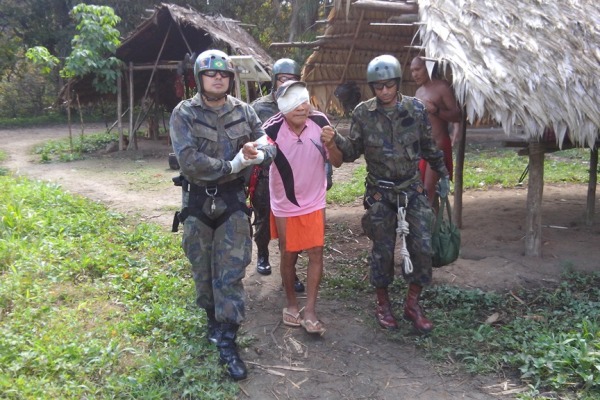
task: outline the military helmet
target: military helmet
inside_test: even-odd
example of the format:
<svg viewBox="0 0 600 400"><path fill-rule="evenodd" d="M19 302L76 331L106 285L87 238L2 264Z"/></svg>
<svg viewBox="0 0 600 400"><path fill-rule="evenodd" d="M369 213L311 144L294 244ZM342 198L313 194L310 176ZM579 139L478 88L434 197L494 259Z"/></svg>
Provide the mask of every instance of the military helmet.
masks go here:
<svg viewBox="0 0 600 400"><path fill-rule="evenodd" d="M228 72L230 76L228 92L229 94L233 88L234 82L235 70L230 58L227 54L219 50L212 49L202 52L196 59L194 65L194 74L198 91L202 92L202 80L200 76L202 72L212 70Z"/></svg>
<svg viewBox="0 0 600 400"><path fill-rule="evenodd" d="M380 55L370 61L367 67L367 82L372 83L377 81L395 79L399 80L402 76L402 70L399 62L393 55Z"/></svg>
<svg viewBox="0 0 600 400"><path fill-rule="evenodd" d="M291 59L287 58L283 58L276 61L273 66L272 71L272 90L275 90L276 87L277 75L282 74L288 74L297 76L295 80L299 81L301 74L301 68L299 64L295 61Z"/></svg>

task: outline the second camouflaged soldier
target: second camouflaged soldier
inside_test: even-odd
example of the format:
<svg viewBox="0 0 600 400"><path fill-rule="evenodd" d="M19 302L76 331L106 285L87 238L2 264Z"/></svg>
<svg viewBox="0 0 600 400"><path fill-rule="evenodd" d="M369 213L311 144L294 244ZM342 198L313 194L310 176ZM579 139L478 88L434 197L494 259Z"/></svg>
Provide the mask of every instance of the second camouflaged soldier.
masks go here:
<svg viewBox="0 0 600 400"><path fill-rule="evenodd" d="M245 379L247 374L246 366L239 356L236 343L237 332L245 316L245 295L242 279L245 275L245 269L251 260L252 242L248 207L245 202L245 173L252 164L269 165L277 151L268 139L253 108L247 104L229 95L234 85L234 68L229 57L220 50L207 50L199 55L195 62L194 71L198 92L193 98L181 102L173 111L170 122L170 135L174 152L181 169L183 197L180 219L184 224L182 247L191 264L196 291L196 304L206 311L208 326L207 337L218 346L221 363L226 364L229 375L235 380Z"/></svg>
<svg viewBox="0 0 600 400"><path fill-rule="evenodd" d="M404 309L404 317L412 322L417 331L425 333L433 329L433 323L426 318L418 303L423 286L430 284L432 279L432 251L431 240L433 213L422 185L418 165L422 156L442 178L440 191L447 193L449 189L448 172L444 164L442 151L437 149L431 135L431 126L423 103L414 97L403 96L399 92L399 86L402 75L400 64L396 58L390 55L382 55L373 59L367 66L367 80L375 97L361 103L353 110L351 130L347 138L336 134L335 143L342 153L344 162L353 162L363 153L367 166L366 189L364 197L365 214L362 219L362 227L372 242L370 261L370 282L376 289L376 319L383 328L397 328L398 324L393 314L387 289L394 279L394 250L396 243L397 213L399 204L407 206L405 219L409 224L410 233L405 237L412 264L412 271L402 271L409 288Z"/></svg>

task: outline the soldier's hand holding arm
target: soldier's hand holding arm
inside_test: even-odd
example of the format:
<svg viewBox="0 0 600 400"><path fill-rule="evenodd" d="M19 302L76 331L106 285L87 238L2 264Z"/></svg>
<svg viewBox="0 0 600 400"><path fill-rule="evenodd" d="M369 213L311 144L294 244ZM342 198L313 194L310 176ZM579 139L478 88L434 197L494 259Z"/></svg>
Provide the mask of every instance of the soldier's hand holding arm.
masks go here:
<svg viewBox="0 0 600 400"><path fill-rule="evenodd" d="M244 150L244 154L247 160L250 161L250 164L260 164L264 161L265 157L264 151L262 147L270 144L269 140L267 135L264 135L254 142L250 142L245 144L243 150Z"/></svg>
<svg viewBox="0 0 600 400"><path fill-rule="evenodd" d="M231 167L231 173L234 174L239 172L243 169L247 167L252 164L250 160L246 159L245 155L244 154L244 148L243 148L239 150L239 151L236 155L233 160L230 161Z"/></svg>

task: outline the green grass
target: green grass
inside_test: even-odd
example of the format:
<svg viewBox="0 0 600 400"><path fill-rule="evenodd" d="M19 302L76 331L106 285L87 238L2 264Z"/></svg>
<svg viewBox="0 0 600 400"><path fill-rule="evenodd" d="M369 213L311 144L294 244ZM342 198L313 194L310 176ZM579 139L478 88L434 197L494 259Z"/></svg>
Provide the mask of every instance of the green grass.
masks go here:
<svg viewBox="0 0 600 400"><path fill-rule="evenodd" d="M194 291L178 236L166 234L157 225L133 224L93 202L66 194L55 186L10 176L0 176L0 323L0 392L5 399L48 399L115 398L146 399L189 398L234 399L239 388L229 380L218 363L217 351L208 345L203 332L205 320L193 303Z"/></svg>
<svg viewBox="0 0 600 400"><path fill-rule="evenodd" d="M464 189L478 189L493 186L509 188L517 186L528 164L528 157L518 155L515 149L499 148L483 148L470 145L465 154L465 164L463 178ZM581 149L570 149L559 152L546 154L544 165L544 182L549 183L582 183L588 181L589 157L589 150ZM526 177L524 183L527 183Z"/></svg>
<svg viewBox="0 0 600 400"><path fill-rule="evenodd" d="M469 146L466 151L463 179L463 190L486 189L493 187L512 188L521 184L520 179L528 165L528 157L517 155L516 149L500 148L486 148L479 146ZM546 154L544 166L544 183L587 183L589 179L589 150L583 149L570 149L558 152ZM355 169L352 176L348 182L335 181L335 172L333 188L327 193L327 201L331 204L348 204L363 196L364 192L364 181L366 174L366 167L362 165ZM528 183L525 176L524 184Z"/></svg>
<svg viewBox="0 0 600 400"><path fill-rule="evenodd" d="M7 159L7 157L6 153L2 150L0 148L0 163L1 163ZM2 176L8 174L9 172L7 168L0 166L0 176Z"/></svg>

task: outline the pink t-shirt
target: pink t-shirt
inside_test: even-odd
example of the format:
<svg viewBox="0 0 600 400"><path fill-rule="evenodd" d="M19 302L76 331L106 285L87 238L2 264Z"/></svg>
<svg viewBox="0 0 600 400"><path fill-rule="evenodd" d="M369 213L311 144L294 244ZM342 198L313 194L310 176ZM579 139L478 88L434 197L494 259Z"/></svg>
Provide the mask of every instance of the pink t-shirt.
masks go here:
<svg viewBox="0 0 600 400"><path fill-rule="evenodd" d="M277 146L277 155L270 168L269 182L271 210L276 217L288 217L304 215L326 207L326 185L325 160L328 156L327 150L321 141L321 126L330 124L323 113L313 111L307 120L305 128L299 136L292 131L280 112L266 122L263 126L268 135L274 140Z"/></svg>

